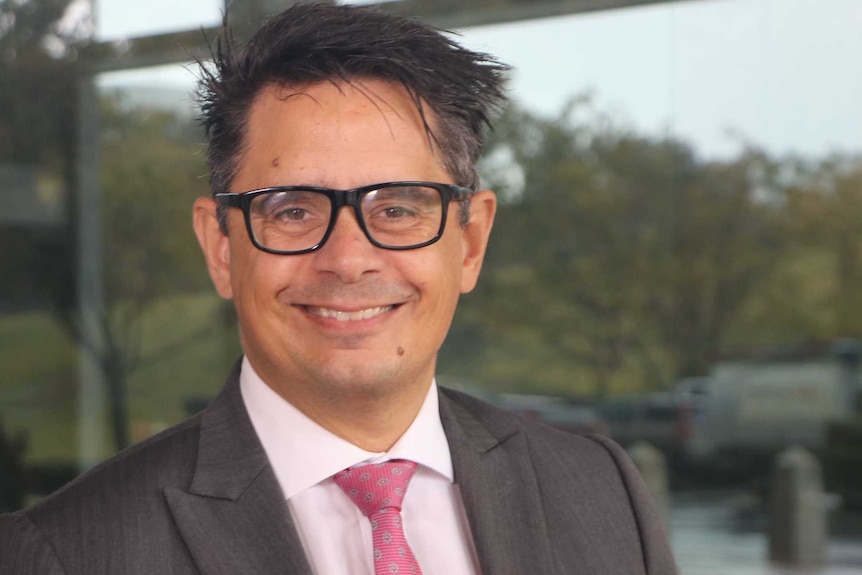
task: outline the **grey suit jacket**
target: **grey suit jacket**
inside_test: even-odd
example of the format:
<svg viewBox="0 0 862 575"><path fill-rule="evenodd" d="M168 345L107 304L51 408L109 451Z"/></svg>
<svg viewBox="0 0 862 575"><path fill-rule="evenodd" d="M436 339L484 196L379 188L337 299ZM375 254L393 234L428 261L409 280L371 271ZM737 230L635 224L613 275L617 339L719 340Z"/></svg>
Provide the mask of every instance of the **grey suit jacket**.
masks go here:
<svg viewBox="0 0 862 575"><path fill-rule="evenodd" d="M237 367L213 404L198 416L115 456L28 510L0 517L0 575L239 575L310 575L310 570L274 473L251 425L239 391ZM525 420L457 392L441 390L440 411L483 574L488 575L558 574L665 575L677 572L662 525L635 468L620 448L605 438L575 436Z"/></svg>

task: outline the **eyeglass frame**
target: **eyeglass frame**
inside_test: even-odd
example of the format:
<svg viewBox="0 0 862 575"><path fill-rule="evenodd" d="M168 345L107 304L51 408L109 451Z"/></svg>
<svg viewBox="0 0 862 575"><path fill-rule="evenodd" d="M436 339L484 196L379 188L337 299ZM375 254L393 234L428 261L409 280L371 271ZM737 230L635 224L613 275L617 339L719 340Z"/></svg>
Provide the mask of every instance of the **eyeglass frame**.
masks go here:
<svg viewBox="0 0 862 575"><path fill-rule="evenodd" d="M319 250L324 246L333 231L341 207L348 206L352 207L358 223L365 236L371 244L382 249L401 251L417 249L433 244L439 240L443 235L448 217L448 207L451 201L466 201L475 194L475 190L458 185L424 181L390 181L344 190L315 186L275 186L240 192L221 192L213 195L214 200L221 206L238 208L242 210L249 239L256 248L264 252L279 255L301 255ZM424 242L403 246L394 246L381 243L375 240L368 229L362 213L361 201L368 193L387 188L400 186L419 186L435 189L440 196L442 206L440 226L436 234L430 239ZM326 231L320 240L313 246L300 250L278 250L266 247L258 241L255 235L251 219L251 204L254 198L263 194L294 191L319 193L326 196L330 201L331 211Z"/></svg>

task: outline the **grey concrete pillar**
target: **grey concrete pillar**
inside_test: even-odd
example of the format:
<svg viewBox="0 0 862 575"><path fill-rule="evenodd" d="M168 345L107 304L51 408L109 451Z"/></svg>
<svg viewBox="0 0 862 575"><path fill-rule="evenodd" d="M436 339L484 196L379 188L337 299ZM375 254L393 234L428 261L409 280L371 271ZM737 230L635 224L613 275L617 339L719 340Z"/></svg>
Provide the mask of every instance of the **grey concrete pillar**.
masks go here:
<svg viewBox="0 0 862 575"><path fill-rule="evenodd" d="M770 495L769 556L771 561L791 566L809 567L821 565L825 562L827 533L825 498L823 492L821 466L814 455L801 447L790 447L780 453L776 459Z"/></svg>
<svg viewBox="0 0 862 575"><path fill-rule="evenodd" d="M631 446L628 451L633 461L640 472L664 522L665 526L668 527L669 521L669 499L668 476L665 456L662 452L647 442L639 441Z"/></svg>

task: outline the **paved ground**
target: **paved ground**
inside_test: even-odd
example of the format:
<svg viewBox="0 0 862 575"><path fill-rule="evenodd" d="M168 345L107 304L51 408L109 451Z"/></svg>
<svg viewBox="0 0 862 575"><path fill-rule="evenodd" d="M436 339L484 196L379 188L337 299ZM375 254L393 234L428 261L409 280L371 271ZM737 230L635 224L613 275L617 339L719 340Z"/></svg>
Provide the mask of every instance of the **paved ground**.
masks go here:
<svg viewBox="0 0 862 575"><path fill-rule="evenodd" d="M713 493L709 494L677 494L673 501L671 519L671 538L681 575L862 575L862 534L834 534L830 537L827 564L819 568L795 570L781 568L770 564L767 559L767 538L765 534L763 517L756 511L752 512L752 502L743 495L732 493Z"/></svg>

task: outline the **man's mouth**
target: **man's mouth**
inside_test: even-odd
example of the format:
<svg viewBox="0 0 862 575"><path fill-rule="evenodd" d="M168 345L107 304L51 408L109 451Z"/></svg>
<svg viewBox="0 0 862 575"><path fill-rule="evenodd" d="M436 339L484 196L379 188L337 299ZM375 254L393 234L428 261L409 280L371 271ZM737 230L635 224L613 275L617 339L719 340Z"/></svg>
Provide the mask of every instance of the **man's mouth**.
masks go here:
<svg viewBox="0 0 862 575"><path fill-rule="evenodd" d="M344 322L370 319L384 314L394 309L397 306L391 305L385 306L375 307L352 311L346 311L320 307L304 306L305 310L309 313L320 317Z"/></svg>

